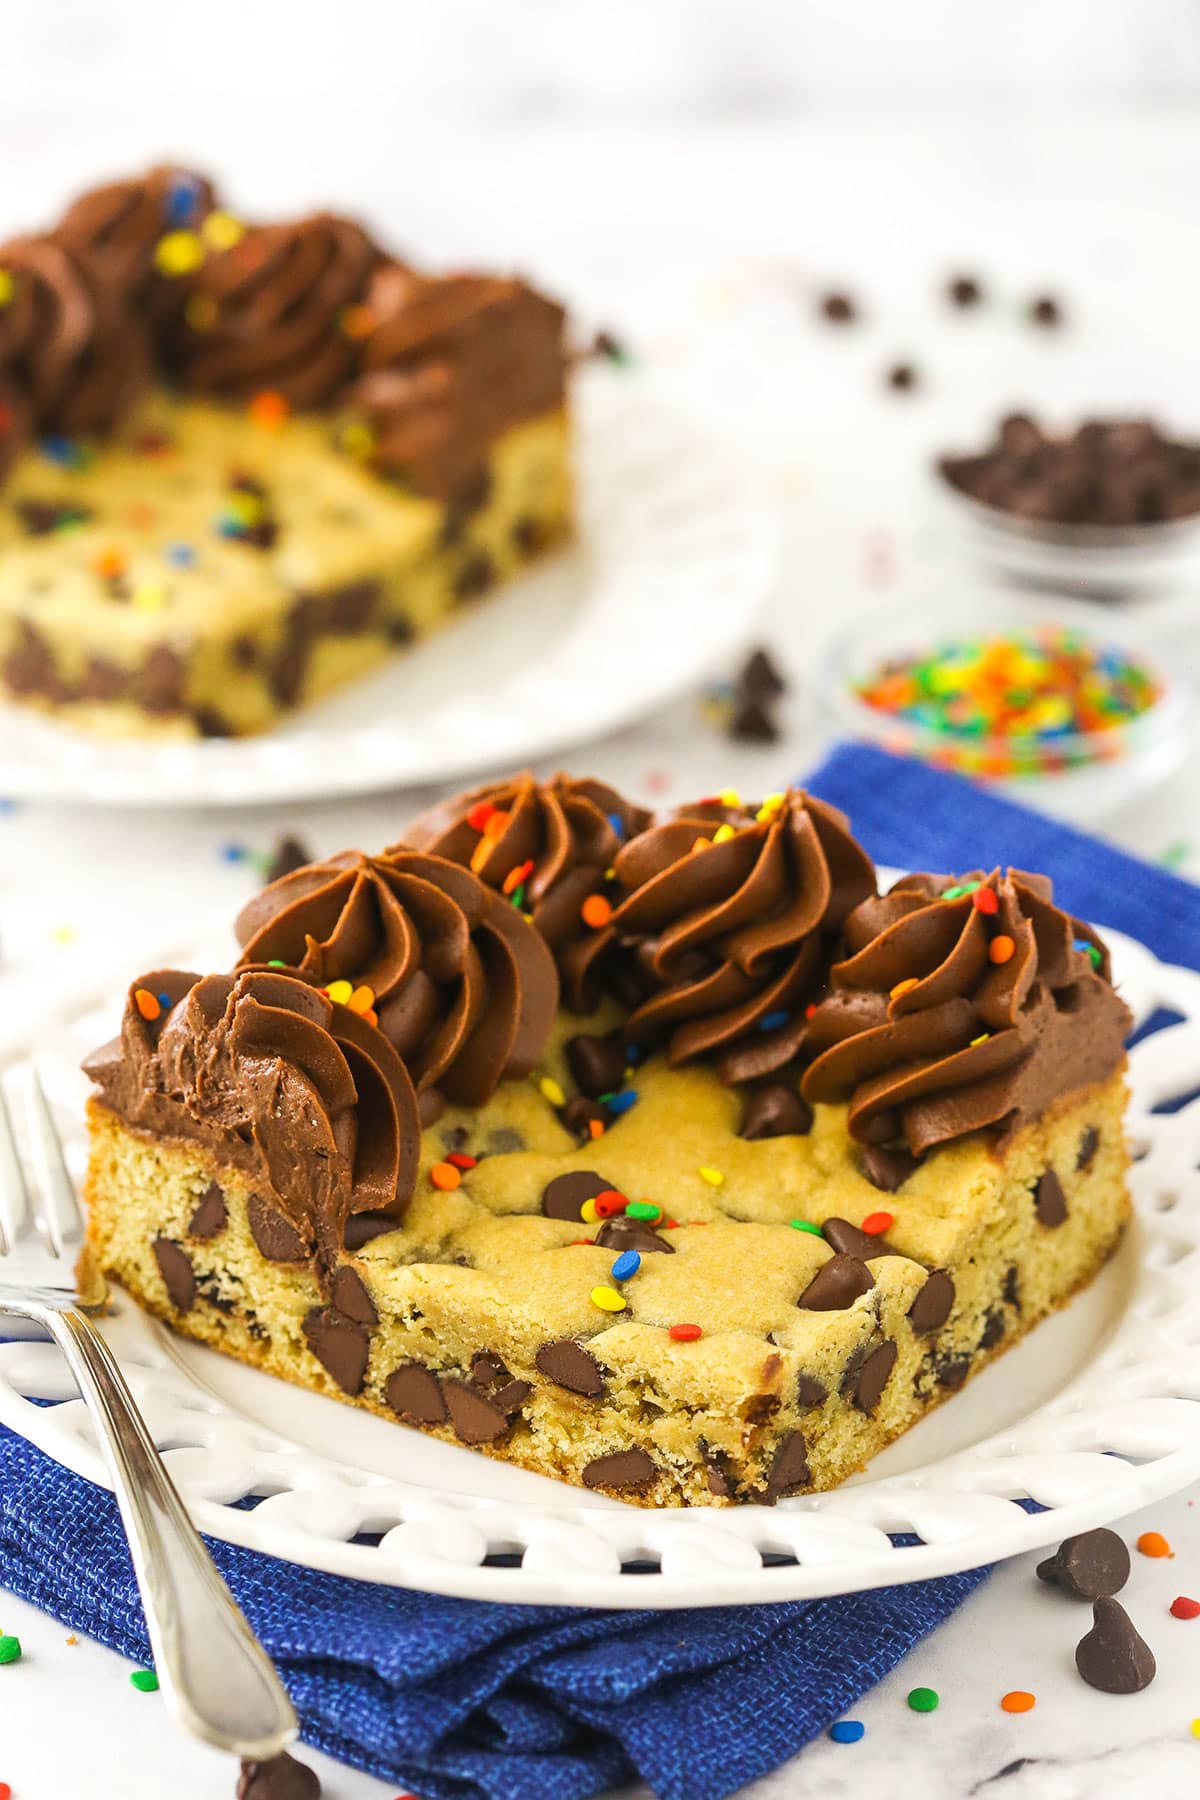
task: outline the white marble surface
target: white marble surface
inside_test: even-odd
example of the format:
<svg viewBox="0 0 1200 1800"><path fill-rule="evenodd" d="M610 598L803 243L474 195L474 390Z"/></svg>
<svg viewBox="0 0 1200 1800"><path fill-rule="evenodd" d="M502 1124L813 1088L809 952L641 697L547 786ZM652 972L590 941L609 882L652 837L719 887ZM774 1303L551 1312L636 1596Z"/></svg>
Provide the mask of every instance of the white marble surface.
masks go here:
<svg viewBox="0 0 1200 1800"><path fill-rule="evenodd" d="M967 123L648 128L541 126L449 129L376 110L321 144L324 194L359 201L403 239L444 257L491 256L536 267L596 319L621 326L669 390L740 444L786 509L790 552L763 628L796 679L785 742L772 751L732 749L685 702L587 755L596 770L649 798L669 801L732 780L748 791L772 788L811 759L822 740L810 669L814 645L838 617L939 581L977 584L927 524L915 471L929 448L1024 396L1064 410L1119 400L1197 420L1191 303L1200 269L1193 224L1200 165L1200 130L1183 123ZM1070 1656L1086 1615L1033 1583L1031 1559L1009 1566L856 1710L868 1734L856 1747L819 1743L754 1790L755 1800L890 1793L907 1781L939 1800L983 1792L1010 1763L1032 1759L996 1785L1004 1800L1082 1800L1155 1788L1168 1798L1195 1791L1200 1753L1188 1725L1200 1712L1200 1626L1168 1617L1170 1598L1200 1589L1200 1539L1193 1494L1156 1507L1146 1520L1177 1545L1173 1563L1137 1563L1127 1598L1161 1662L1158 1682L1135 1699L1104 1700L1077 1681ZM348 805L166 816L22 808L0 818L0 1011L35 1018L38 1008L235 908L251 886L251 869L220 854L227 842L264 850L285 823L323 850L389 841L415 801L397 795ZM0 1628L21 1634L28 1656L5 1671L0 1773L18 1800L61 1800L86 1788L102 1800L160 1800L166 1769L175 1800L216 1800L232 1791L229 1769L169 1730L159 1701L130 1690L120 1660L87 1644L68 1649L61 1628L0 1595ZM14 217L34 217L86 175L173 145L230 171L248 206L303 206L314 197L305 105L231 109L214 133L209 100L165 85L128 109L72 94L68 129L52 105L0 121L0 142ZM1193 762L1173 783L1107 822L1114 835L1150 857L1200 834ZM869 302L870 324L843 339L810 323L813 291L828 281L851 284ZM958 265L981 269L997 298L983 321L952 319L934 303L938 280ZM1047 284L1067 295L1074 323L1061 340L1033 340L1016 318L1020 298ZM1142 608L1180 667L1197 666L1192 595ZM899 355L914 357L928 380L910 402L884 394L880 371ZM393 1789L324 1764L325 1792L337 1800L387 1800ZM934 1685L944 1698L934 1716L911 1715L903 1696L915 1684ZM1012 1686L1035 1690L1039 1706L1023 1718L1001 1714L998 1697Z"/></svg>

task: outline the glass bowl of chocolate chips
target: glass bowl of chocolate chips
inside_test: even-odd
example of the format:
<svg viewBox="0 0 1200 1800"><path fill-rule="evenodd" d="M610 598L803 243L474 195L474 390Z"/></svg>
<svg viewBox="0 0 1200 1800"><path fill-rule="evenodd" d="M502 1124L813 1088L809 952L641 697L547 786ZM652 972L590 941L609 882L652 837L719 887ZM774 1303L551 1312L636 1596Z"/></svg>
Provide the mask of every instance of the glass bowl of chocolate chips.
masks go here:
<svg viewBox="0 0 1200 1800"><path fill-rule="evenodd" d="M1200 574L1200 441L1173 436L1149 418L1096 418L1067 429L1051 429L1027 413L1013 413L1001 420L990 443L975 453L942 455L934 465L939 494L971 548L1004 576L1033 585L1110 600L1155 587L1178 585Z"/></svg>

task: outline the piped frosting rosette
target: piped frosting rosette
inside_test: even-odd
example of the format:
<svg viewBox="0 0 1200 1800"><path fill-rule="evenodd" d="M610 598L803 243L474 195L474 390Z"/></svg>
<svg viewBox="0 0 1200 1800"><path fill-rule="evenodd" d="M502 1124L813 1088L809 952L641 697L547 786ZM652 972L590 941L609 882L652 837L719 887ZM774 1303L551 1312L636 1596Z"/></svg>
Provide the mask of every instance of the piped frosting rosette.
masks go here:
<svg viewBox="0 0 1200 1800"><path fill-rule="evenodd" d="M150 348L146 328L90 252L55 232L12 238L0 248L0 382L21 395L21 406L37 431L87 436L109 432L142 392L149 378Z"/></svg>
<svg viewBox="0 0 1200 1800"><path fill-rule="evenodd" d="M379 252L367 234L352 220L323 212L297 221L249 228L228 248L207 257L187 278L187 304L167 356L180 381L189 390L227 400L245 400L264 390L279 394L297 409L326 407L352 373L358 352L346 326L364 293Z"/></svg>
<svg viewBox="0 0 1200 1800"><path fill-rule="evenodd" d="M130 988L119 1038L83 1065L106 1097L130 1122L168 1133L181 1128L266 1179L276 1204L306 1251L332 1263L341 1253L347 1219L358 1212L402 1216L411 1197L418 1164L420 1129L414 1087L396 1051L376 1026L289 971L257 968L206 977L172 969L145 975Z"/></svg>
<svg viewBox="0 0 1200 1800"><path fill-rule="evenodd" d="M469 868L518 909L523 909L558 960L568 998L575 1004L572 974L580 945L589 944L597 920L604 922L611 912L608 875L622 847L650 824L650 813L626 800L614 787L590 778L575 779L561 772L542 784L526 771L510 780L488 784L457 796L417 817L406 829L403 844L447 858Z"/></svg>
<svg viewBox="0 0 1200 1800"><path fill-rule="evenodd" d="M1102 1080L1121 1064L1130 1015L1112 987L1108 951L1092 929L1054 906L1050 880L1014 869L956 877L905 876L888 894L862 903L844 921L846 957L831 969L831 990L809 1020L809 1049L816 1052L801 1086L808 1101L847 1103L849 1133L863 1144L903 1143L914 1156L984 1127L1010 1131L1042 1114L1055 1097Z"/></svg>
<svg viewBox="0 0 1200 1800"><path fill-rule="evenodd" d="M831 944L849 911L875 892L875 869L839 811L797 790L788 790L750 811L735 801L702 802L643 832L619 853L614 867L621 898L606 929L594 934L578 981L603 980L614 955L634 958L645 995L626 1020L626 1040L640 1046L664 1045L671 1064L711 1055L722 1078L730 1082L759 1078L795 1059L806 1046L806 1005L823 985Z"/></svg>
<svg viewBox="0 0 1200 1800"><path fill-rule="evenodd" d="M351 851L300 869L269 885L243 909L236 926L244 963L283 962L329 988L372 1017L403 1060L420 1095L424 1120L435 1118L443 1099L470 1105L484 1105L501 1081L526 1075L541 1054L558 1008L558 983L552 956L530 921L471 872L441 857L400 849L375 858Z"/></svg>

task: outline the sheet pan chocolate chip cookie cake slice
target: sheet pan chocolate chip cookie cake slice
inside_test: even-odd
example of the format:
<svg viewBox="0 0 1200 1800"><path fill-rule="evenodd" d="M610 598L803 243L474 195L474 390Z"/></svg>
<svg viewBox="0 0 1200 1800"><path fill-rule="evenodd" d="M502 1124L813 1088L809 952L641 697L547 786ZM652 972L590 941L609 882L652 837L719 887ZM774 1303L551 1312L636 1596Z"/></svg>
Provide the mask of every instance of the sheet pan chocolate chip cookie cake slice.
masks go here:
<svg viewBox="0 0 1200 1800"><path fill-rule="evenodd" d="M729 793L656 821L602 782L558 776L543 784L528 776L476 790L416 821L400 844L376 856L349 852L291 873L256 896L238 921L243 960L228 974L153 971L132 983L118 1039L91 1057L90 1239L99 1264L171 1327L289 1380L530 1469L647 1505L764 1502L837 1484L1097 1274L1128 1219L1122 1043L1130 1024L1099 937L1054 905L1048 880L1016 870L908 876L881 897L871 863L838 812L796 789L747 808Z"/></svg>
<svg viewBox="0 0 1200 1800"><path fill-rule="evenodd" d="M226 736L260 731L430 632L568 534L572 508L562 309L519 280L481 274L424 275L393 257L353 220L323 212L289 223L245 223L223 207L211 183L185 170L164 168L84 194L53 229L0 244L0 692L104 735Z"/></svg>

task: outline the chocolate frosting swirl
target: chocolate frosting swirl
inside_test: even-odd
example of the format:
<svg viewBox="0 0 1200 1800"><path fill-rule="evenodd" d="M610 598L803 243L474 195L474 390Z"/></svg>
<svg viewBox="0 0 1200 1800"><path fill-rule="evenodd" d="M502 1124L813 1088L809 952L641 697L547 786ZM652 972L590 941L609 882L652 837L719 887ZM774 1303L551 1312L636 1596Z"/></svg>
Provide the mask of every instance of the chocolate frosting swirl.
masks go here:
<svg viewBox="0 0 1200 1800"><path fill-rule="evenodd" d="M373 990L380 1028L404 1061L420 1093L472 1105L485 1104L501 1081L526 1075L541 1055L558 1007L558 984L553 958L529 921L468 870L439 857L401 849L374 858L352 851L300 869L269 885L244 908L235 924L245 963L281 960L321 983L344 979Z"/></svg>
<svg viewBox="0 0 1200 1800"><path fill-rule="evenodd" d="M1122 1064L1131 1017L1112 987L1107 950L1091 928L1055 907L1047 878L1013 869L957 877L905 876L889 893L858 906L845 921L846 957L831 969L832 994L817 1007L809 1025L809 1045L818 1053L803 1077L802 1091L809 1101L847 1102L849 1133L865 1145L903 1141L914 1155L986 1127L1008 1133L1042 1115L1056 1097L1102 1080ZM981 909L976 892L992 895ZM1005 960L992 949L999 938Z"/></svg>
<svg viewBox="0 0 1200 1800"><path fill-rule="evenodd" d="M746 1081L776 1070L800 1054L807 1038L804 1005L824 980L831 942L850 910L875 892L875 869L839 811L795 789L756 811L704 801L639 835L619 853L615 865L616 881L626 896L591 949L594 963L615 944L632 945L651 991L626 1020L626 1039L639 1044L664 1042L672 1064L711 1054L724 1081Z"/></svg>
<svg viewBox="0 0 1200 1800"><path fill-rule="evenodd" d="M581 911L587 898L608 893L606 875L624 844L649 826L651 815L607 784L590 778L575 779L561 771L542 784L528 770L512 778L475 788L437 805L410 822L402 842L472 868L488 886L515 898L518 893L537 931L555 954L569 1003L581 1009L583 997L577 990L575 972L586 960L579 951L592 937ZM514 886L514 874L527 870Z"/></svg>
<svg viewBox="0 0 1200 1800"><path fill-rule="evenodd" d="M361 376L350 391L347 403L369 423L374 442L371 461L380 472L407 482L419 490L444 500L468 489L481 473L487 444L509 426L562 404L565 375L562 308L516 279L462 273L430 278L391 260L378 268L368 292L365 313L371 325L361 344Z"/></svg>
<svg viewBox="0 0 1200 1800"><path fill-rule="evenodd" d="M238 973L203 977L180 971L155 971L131 985L119 1037L83 1064L107 1103L134 1127L196 1140L261 1181L309 1251L330 1267L342 1252L347 1217L365 1211L403 1215L415 1184L421 1131L415 1094L402 1062L380 1030L290 971L250 969ZM166 1000L156 1018L145 1019L136 999L140 991Z"/></svg>
<svg viewBox="0 0 1200 1800"><path fill-rule="evenodd" d="M149 341L143 324L91 254L58 235L51 233L13 238L0 247L0 269L11 279L11 293L0 311L0 375L22 395L36 430L85 436L109 431L140 395L149 377Z"/></svg>
<svg viewBox="0 0 1200 1800"><path fill-rule="evenodd" d="M265 389L281 394L296 409L326 407L349 377L356 359L355 341L345 331L343 314L362 299L379 252L365 231L352 220L322 212L294 222L252 228L230 249L211 256L187 279L189 298L184 320L168 348L168 359L182 385L192 391L229 400L244 400Z"/></svg>
<svg viewBox="0 0 1200 1800"><path fill-rule="evenodd" d="M100 185L79 196L66 211L59 228L60 236L92 255L108 281L124 293L153 302L159 290L174 285L157 271L154 254L164 235L176 230L194 230L217 204L213 184L205 177L177 165L158 165L140 175Z"/></svg>

